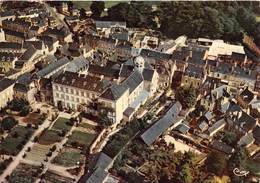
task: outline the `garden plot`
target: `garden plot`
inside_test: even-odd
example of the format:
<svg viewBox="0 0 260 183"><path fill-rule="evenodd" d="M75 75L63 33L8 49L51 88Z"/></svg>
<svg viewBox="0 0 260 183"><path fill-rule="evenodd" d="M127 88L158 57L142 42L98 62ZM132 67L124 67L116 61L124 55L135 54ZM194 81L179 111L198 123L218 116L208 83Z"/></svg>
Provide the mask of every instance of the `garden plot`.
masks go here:
<svg viewBox="0 0 260 183"><path fill-rule="evenodd" d="M22 126L19 125L12 129L12 130L10 134L1 142L0 146L0 150L1 154L16 155L19 153L19 152L27 142L33 133L34 130L31 128L29 128Z"/></svg>
<svg viewBox="0 0 260 183"><path fill-rule="evenodd" d="M76 148L79 147L85 150L91 145L97 136L97 134L95 133L86 133L81 131L75 130L69 138L67 142L67 145L71 146Z"/></svg>
<svg viewBox="0 0 260 183"><path fill-rule="evenodd" d="M26 157L25 159L32 161L39 162L43 162L45 160L46 156L46 155L49 151L51 147L52 146L48 145L35 144L31 150L31 151L26 153Z"/></svg>
<svg viewBox="0 0 260 183"><path fill-rule="evenodd" d="M41 169L39 166L34 166L26 164L19 164L14 171L13 171L8 180L9 183L34 183L38 177L42 170Z"/></svg>
<svg viewBox="0 0 260 183"><path fill-rule="evenodd" d="M70 123L70 119L65 118L61 117L59 117L54 123L51 129L54 130L55 130L61 133L62 132L66 133L72 128L72 124Z"/></svg>
<svg viewBox="0 0 260 183"><path fill-rule="evenodd" d="M57 131L53 130L49 130L45 131L40 137L39 140L39 144L45 145L49 145L53 144L57 142L60 142L62 138Z"/></svg>
<svg viewBox="0 0 260 183"><path fill-rule="evenodd" d="M55 158L53 161L53 163L61 166L68 167L77 166L79 161L80 164L81 163L83 163L85 155L81 154L81 150L72 148L64 148Z"/></svg>
<svg viewBox="0 0 260 183"><path fill-rule="evenodd" d="M61 176L56 174L49 171L47 171L44 175L42 179L43 182L46 183L71 183L76 182L73 179L66 177Z"/></svg>
<svg viewBox="0 0 260 183"><path fill-rule="evenodd" d="M36 125L36 124L39 125L47 118L42 114L41 114L34 112L29 114L25 117L24 117L22 121L25 123L28 123Z"/></svg>

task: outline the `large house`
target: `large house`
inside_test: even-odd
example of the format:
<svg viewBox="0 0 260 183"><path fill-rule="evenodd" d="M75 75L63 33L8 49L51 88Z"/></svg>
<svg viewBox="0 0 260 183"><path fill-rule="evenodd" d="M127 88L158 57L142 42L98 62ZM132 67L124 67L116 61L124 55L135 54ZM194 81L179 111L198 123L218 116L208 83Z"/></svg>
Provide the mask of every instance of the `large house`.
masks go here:
<svg viewBox="0 0 260 183"><path fill-rule="evenodd" d="M13 89L15 81L7 78L2 78L0 81L0 109L4 108L7 104L7 103L13 99L14 91Z"/></svg>

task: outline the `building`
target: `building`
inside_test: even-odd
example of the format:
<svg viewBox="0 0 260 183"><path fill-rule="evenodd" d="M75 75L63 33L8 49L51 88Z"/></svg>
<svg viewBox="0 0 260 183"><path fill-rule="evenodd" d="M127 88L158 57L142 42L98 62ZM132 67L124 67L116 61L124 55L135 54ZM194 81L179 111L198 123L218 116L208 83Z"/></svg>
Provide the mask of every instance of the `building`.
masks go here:
<svg viewBox="0 0 260 183"><path fill-rule="evenodd" d="M4 72L5 73L13 69L14 69L15 65L15 63L18 59L16 55L12 53L4 52L0 52L0 72Z"/></svg>
<svg viewBox="0 0 260 183"><path fill-rule="evenodd" d="M14 90L13 89L15 81L7 78L2 78L0 81L0 109L5 108L9 101L10 102L13 98L14 94Z"/></svg>

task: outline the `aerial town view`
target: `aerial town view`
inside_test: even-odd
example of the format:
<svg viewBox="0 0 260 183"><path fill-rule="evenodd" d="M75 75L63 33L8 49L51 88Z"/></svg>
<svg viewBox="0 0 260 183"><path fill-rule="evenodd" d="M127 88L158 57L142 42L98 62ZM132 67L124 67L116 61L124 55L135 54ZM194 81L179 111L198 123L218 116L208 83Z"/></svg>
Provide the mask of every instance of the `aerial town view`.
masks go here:
<svg viewBox="0 0 260 183"><path fill-rule="evenodd" d="M10 1L0 0L0 183L260 183L260 1L96 1Z"/></svg>

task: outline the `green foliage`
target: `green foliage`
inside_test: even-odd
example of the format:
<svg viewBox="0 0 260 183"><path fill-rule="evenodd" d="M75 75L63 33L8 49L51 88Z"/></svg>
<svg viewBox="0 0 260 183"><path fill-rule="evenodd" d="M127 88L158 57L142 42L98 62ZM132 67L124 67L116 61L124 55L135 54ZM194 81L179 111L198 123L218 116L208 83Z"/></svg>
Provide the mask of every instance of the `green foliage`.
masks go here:
<svg viewBox="0 0 260 183"><path fill-rule="evenodd" d="M108 142L104 148L104 153L105 153L111 157L115 157L119 152L125 145L135 134L141 130L147 128L146 123L141 120L138 120L134 119L134 120L130 122L122 129L119 132L112 136L112 137Z"/></svg>
<svg viewBox="0 0 260 183"><path fill-rule="evenodd" d="M196 93L196 89L194 87L190 86L183 85L185 86L182 86L178 88L177 87L176 93L175 95L177 100L181 103L184 108L189 108L193 106L194 104L195 106L197 94Z"/></svg>
<svg viewBox="0 0 260 183"><path fill-rule="evenodd" d="M103 1L93 1L91 5L90 6L91 11L92 13L92 17L95 18L99 18L104 10L105 6L105 2Z"/></svg>
<svg viewBox="0 0 260 183"><path fill-rule="evenodd" d="M229 170L232 171L233 171L234 168L238 168L240 169L241 167L245 167L247 159L248 159L248 153L244 147L240 147L238 148L237 148L235 152L232 155L229 160Z"/></svg>
<svg viewBox="0 0 260 183"><path fill-rule="evenodd" d="M236 145L238 138L237 140L237 136L236 133L227 131L226 130L222 139L222 141L229 145L234 147Z"/></svg>
<svg viewBox="0 0 260 183"><path fill-rule="evenodd" d="M215 174L219 176L223 175L225 169L227 165L227 162L226 157L222 154L218 152L213 151L213 152L210 153L207 158L205 163L208 171Z"/></svg>
<svg viewBox="0 0 260 183"><path fill-rule="evenodd" d="M21 111L24 107L29 105L29 102L24 99L20 99L16 98L14 99L8 104L8 108L9 108L14 111Z"/></svg>
<svg viewBox="0 0 260 183"><path fill-rule="evenodd" d="M1 129L4 130L11 130L14 126L18 124L18 122L12 117L6 117L2 120L1 125Z"/></svg>
<svg viewBox="0 0 260 183"><path fill-rule="evenodd" d="M30 113L31 107L27 105L23 106L23 107L20 112L20 116L26 116Z"/></svg>

